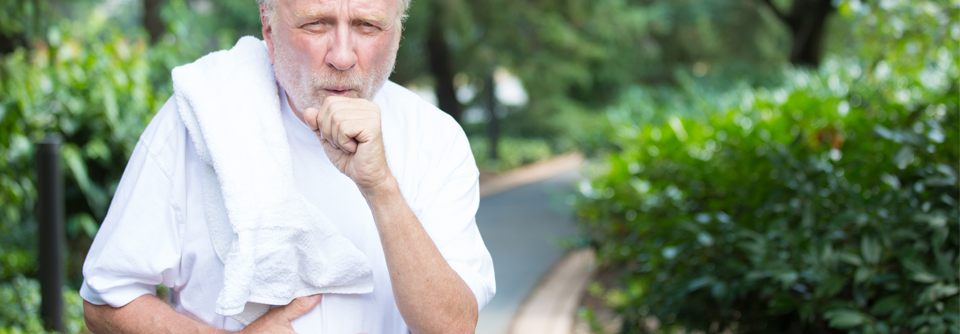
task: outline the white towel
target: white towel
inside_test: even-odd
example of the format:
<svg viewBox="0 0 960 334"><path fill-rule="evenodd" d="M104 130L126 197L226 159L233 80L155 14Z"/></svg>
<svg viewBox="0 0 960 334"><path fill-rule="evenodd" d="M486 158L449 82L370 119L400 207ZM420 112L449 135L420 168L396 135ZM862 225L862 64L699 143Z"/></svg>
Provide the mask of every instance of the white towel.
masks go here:
<svg viewBox="0 0 960 334"><path fill-rule="evenodd" d="M218 297L216 313L234 318L246 325L267 312L274 305L286 305L295 298L320 293L362 294L373 291L372 271L367 258L314 206L297 191L293 178L290 151L283 126L278 88L265 44L255 37L242 37L231 50L214 52L192 63L175 68L172 73L175 98L181 115L205 168L201 178L206 219L216 253L224 264L224 285Z"/></svg>

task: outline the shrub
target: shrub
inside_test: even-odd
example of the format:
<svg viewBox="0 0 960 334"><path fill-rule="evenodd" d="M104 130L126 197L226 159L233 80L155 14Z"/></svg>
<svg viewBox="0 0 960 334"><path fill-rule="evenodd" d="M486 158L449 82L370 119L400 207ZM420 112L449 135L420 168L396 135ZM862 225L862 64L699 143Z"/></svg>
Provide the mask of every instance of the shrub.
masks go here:
<svg viewBox="0 0 960 334"><path fill-rule="evenodd" d="M955 67L942 73L954 77L908 98L883 90L892 82L869 79L851 70L857 63L831 60L820 73L792 72L788 87L772 90L739 90L740 104L700 116L666 117L664 122L642 126L626 121L615 125L617 152L608 155L590 182L583 182L577 208L587 238L606 267L617 273L615 284L605 292L606 299L625 319L623 332L639 332L642 317L653 314L668 326L716 332L729 329L742 333L796 333L846 331L862 333L943 333L960 325L958 234L958 180L960 104Z"/></svg>
<svg viewBox="0 0 960 334"><path fill-rule="evenodd" d="M642 332L641 318L657 316L666 330L681 328L712 332L765 333L853 332L857 333L957 333L960 326L960 265L958 164L960 160L960 60L956 52L960 34L960 23L950 14L958 5L937 0L869 6L857 1L840 1L838 11L852 29L837 42L850 47L829 58L817 72L787 70L784 87L772 89L742 87L718 94L704 92L689 82L667 92L636 88L609 112L608 138L594 141L595 150L607 153L594 170L591 180L581 183L577 207L586 242L597 248L600 261L614 278L607 288L591 287L624 318L623 333Z"/></svg>
<svg viewBox="0 0 960 334"><path fill-rule="evenodd" d="M127 161L142 131L154 114L170 95L169 69L197 53L193 44L185 48L167 41L150 48L142 39L128 37L116 29L103 28L103 22L65 23L50 28L45 42L38 42L29 49L21 49L0 58L0 170L0 303L0 333L21 331L37 332L43 329L37 313L39 294L36 279L36 244L34 143L50 133L60 135L64 142L61 151L66 217L67 255L64 259L69 289L65 290L68 332L83 330L82 303L75 289L79 287L83 260L103 218Z"/></svg>
<svg viewBox="0 0 960 334"><path fill-rule="evenodd" d="M4 190L0 195L0 240L0 294L3 298L0 327L35 332L39 323L36 312L39 300L38 286L32 278L36 269L35 219L33 210L36 198L33 143L48 133L57 133L65 139L61 152L65 184L65 200L67 236L69 240L67 263L69 277L76 286L87 247L97 231L127 160L142 130L159 105L148 79L145 43L131 41L114 31L101 41L61 35L61 30L52 28L49 35L49 44L37 44L32 51L21 49L3 58L0 64L0 143L4 158L0 162L0 182ZM67 321L72 333L83 328L82 312L73 312ZM81 302L75 290L66 290L67 309L80 309Z"/></svg>

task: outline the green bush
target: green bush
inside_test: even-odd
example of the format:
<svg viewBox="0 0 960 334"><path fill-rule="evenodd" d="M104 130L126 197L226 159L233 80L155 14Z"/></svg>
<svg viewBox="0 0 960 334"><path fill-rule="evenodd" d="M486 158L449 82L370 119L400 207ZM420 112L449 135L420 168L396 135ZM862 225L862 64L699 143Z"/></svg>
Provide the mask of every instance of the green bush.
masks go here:
<svg viewBox="0 0 960 334"><path fill-rule="evenodd" d="M40 305L40 286L36 280L27 279L22 276L18 276L8 282L0 283L0 334L27 333L45 333L41 319L38 317ZM64 323L67 333L79 333L86 328L83 318L82 300L77 292L69 289L64 289L63 296L65 306L64 313Z"/></svg>
<svg viewBox="0 0 960 334"><path fill-rule="evenodd" d="M960 94L957 50L960 24L935 9L956 10L956 5L893 5L857 11L846 1L839 10L859 25L852 34L856 51L829 58L817 72L787 70L784 87L770 89L739 87L720 94L700 92L692 82L670 92L638 88L625 95L620 106L610 109L610 123L591 145L596 152L607 152L592 170L591 180L582 183L576 206L586 242L597 249L599 262L614 277L608 286L591 288L624 319L623 333L645 332L645 317L658 317L663 332L681 328L708 332L763 333L960 333L960 239L959 173L960 165Z"/></svg>
<svg viewBox="0 0 960 334"><path fill-rule="evenodd" d="M49 28L44 42L38 42L29 49L21 49L0 58L0 170L0 283L0 333L24 331L37 333L40 323L37 312L39 297L36 280L36 247L34 143L48 134L57 134L65 141L61 148L66 216L67 253L64 259L69 289L65 290L69 332L79 332L83 327L81 300L76 291L80 283L82 262L101 222L130 155L141 133L154 114L171 94L169 70L200 54L199 42L175 42L179 39L197 41L182 22L171 23L178 30L156 46L149 47L139 34L126 35L116 28L110 28L104 17L92 17L86 22L65 22ZM182 2L173 1L167 16L185 11Z"/></svg>
<svg viewBox="0 0 960 334"><path fill-rule="evenodd" d="M705 112L667 116L642 126L631 121L629 106L611 111L614 153L608 154L589 181L582 183L577 208L588 243L597 249L602 265L616 273L615 283L603 293L606 301L624 317L623 333L642 332L641 318L655 315L668 328L721 332L728 329L741 333L801 333L842 331L868 333L956 333L960 322L958 212L960 144L960 99L955 58L948 57L933 66L940 66L939 76L904 84L907 75L877 76L881 66L861 71L858 61L829 60L820 73L791 72L788 76L789 85L778 90L746 89L735 91L736 103L698 105ZM730 109L708 109L726 104Z"/></svg>
<svg viewBox="0 0 960 334"><path fill-rule="evenodd" d="M72 285L77 285L86 250L104 216L111 197L128 158L143 128L163 100L158 100L148 80L146 44L128 40L117 32L109 32L103 40L60 35L64 30L52 28L48 35L49 44L39 44L29 51L21 49L3 58L0 67L0 143L4 158L0 162L0 182L4 190L0 195L0 230L2 234L0 248L0 295L4 306L0 315L0 327L13 331L35 332L39 323L36 312L39 296L33 276L36 269L35 219L33 210L36 198L33 143L50 132L64 137L62 152L68 252L65 260ZM83 328L82 313L74 312L68 320L71 333ZM78 309L81 303L76 290L67 290L67 308Z"/></svg>

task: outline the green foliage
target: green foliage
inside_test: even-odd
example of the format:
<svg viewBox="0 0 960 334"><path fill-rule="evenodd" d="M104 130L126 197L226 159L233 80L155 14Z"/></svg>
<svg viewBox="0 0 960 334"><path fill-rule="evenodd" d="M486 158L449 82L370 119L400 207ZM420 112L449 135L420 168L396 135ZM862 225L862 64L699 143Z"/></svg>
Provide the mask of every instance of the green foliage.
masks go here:
<svg viewBox="0 0 960 334"><path fill-rule="evenodd" d="M485 138L474 137L470 139L471 148L479 169L488 172L503 172L520 166L547 159L553 155L553 151L547 141L542 139L533 139L509 137L500 138L498 148L498 159L494 160L489 159L489 141Z"/></svg>
<svg viewBox="0 0 960 334"><path fill-rule="evenodd" d="M413 2L398 56L397 68L391 79L402 84L430 85L431 80L429 51L426 44L431 25L441 25L454 73L458 73L457 87L468 84L483 90L483 77L495 66L503 67L519 77L530 97L529 104L512 112L499 124L504 137L538 137L548 140L552 146L570 146L564 142L579 138L585 126L583 120L598 118L596 113L615 101L625 87L638 84L672 85L676 83L674 73L678 68L688 71L696 65L701 80L724 86L732 76L763 84L776 83L778 67L784 63L789 49L788 36L781 23L769 13L760 1L718 0L671 1L580 0L534 1L484 0L476 1L455 0L449 1L426 0ZM482 93L467 103L467 107L483 107ZM484 132L467 127L468 135L479 135Z"/></svg>
<svg viewBox="0 0 960 334"><path fill-rule="evenodd" d="M128 158L143 128L163 100L158 100L148 80L148 66L143 42L130 41L115 31L102 40L90 40L61 35L61 30L51 30L49 44L40 45L28 52L24 48L4 58L0 68L3 91L0 95L0 143L4 153L0 178L5 190L0 196L3 230L31 234L31 230L23 225L33 225L33 209L36 194L32 143L48 133L60 134L65 142L62 148L64 173L68 237L72 240L92 238L105 214L111 197ZM3 280L15 273L31 272L26 266L32 266L31 256L33 239L17 233L10 233L3 244ZM78 264L72 267L72 277L78 277ZM84 252L73 256L80 256L72 259L81 263Z"/></svg>
<svg viewBox="0 0 960 334"><path fill-rule="evenodd" d="M118 28L106 26L107 18L93 15L87 21L74 23L65 22L48 28L45 42L36 42L28 49L22 48L0 58L0 170L0 321L0 333L41 332L37 311L39 296L36 279L36 224L34 213L36 201L34 143L48 134L57 134L63 138L61 167L64 174L67 247L65 262L69 289L65 290L68 331L74 333L83 329L82 303L76 290L81 279L81 267L88 248L103 218L127 161L143 129L170 93L169 69L199 52L188 52L201 48L184 43L183 48L170 41L185 35L172 34L168 41L150 49L137 34L125 35Z"/></svg>
<svg viewBox="0 0 960 334"><path fill-rule="evenodd" d="M960 255L960 215L958 175L960 154L960 95L957 54L960 26L945 12L958 10L955 4L925 3L853 10L850 1L840 8L853 25L873 26L852 33L863 40L856 47L826 61L819 72L787 71L784 86L771 89L742 87L724 93L698 94L697 85L687 85L672 94L639 89L624 96L621 106L611 109L607 138L594 144L599 152L608 152L589 182L583 182L577 207L587 243L596 248L601 262L619 275L603 298L624 317L624 333L642 332L641 318L651 315L661 319L664 332L678 328L716 332L765 333L849 332L854 333L955 333L960 325ZM892 25L901 25L909 18L918 20L902 29L924 33L885 44Z"/></svg>
<svg viewBox="0 0 960 334"><path fill-rule="evenodd" d="M137 42L130 42L117 33L102 41L92 41L60 36L61 30L51 30L51 43L28 51L21 49L4 58L0 68L0 143L4 159L0 160L0 182L4 190L0 195L0 232L0 299L0 328L5 332L41 332L42 328L37 311L39 295L37 282L22 275L33 275L36 268L35 221L33 209L36 199L33 143L48 133L59 133L65 141L62 151L65 182L66 224L70 252L67 259L69 276L76 280L88 246L96 232L127 160L140 133L158 105L152 87L147 81L147 68L144 44ZM64 295L68 306L67 319L70 333L79 332L83 327L81 300L75 290L65 290Z"/></svg>
<svg viewBox="0 0 960 334"><path fill-rule="evenodd" d="M15 333L47 333L43 327L43 321L39 318L40 298L39 283L35 280L25 278L21 276L17 276L12 280L0 283L0 334ZM63 297L65 306L64 313L64 323L67 333L79 333L87 329L83 319L82 299L76 291L64 288Z"/></svg>
<svg viewBox="0 0 960 334"><path fill-rule="evenodd" d="M709 124L676 117L659 126L647 126L631 135L622 134L623 151L610 156L598 177L580 187L584 195L579 210L592 243L609 266L622 266L620 288L629 298L619 307L630 323L638 323L645 309L662 319L674 319L685 328L706 330L713 323L742 332L807 332L820 330L827 320L830 327L881 331L917 330L929 324L931 330L957 326L958 242L957 170L958 152L958 102L955 90L932 103L911 108L891 101L873 100L850 108L843 117L837 107L852 96L835 96L823 101L825 78L805 77L816 84L754 97L750 111L733 110L710 118Z"/></svg>

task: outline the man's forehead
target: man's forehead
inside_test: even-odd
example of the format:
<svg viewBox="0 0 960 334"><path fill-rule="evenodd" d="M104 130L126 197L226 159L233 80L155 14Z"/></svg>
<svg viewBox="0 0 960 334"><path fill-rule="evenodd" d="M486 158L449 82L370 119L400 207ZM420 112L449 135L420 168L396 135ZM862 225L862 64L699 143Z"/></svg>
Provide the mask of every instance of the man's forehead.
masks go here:
<svg viewBox="0 0 960 334"><path fill-rule="evenodd" d="M387 19L398 15L396 8L398 0L280 0L278 3L296 17L300 18L325 16L338 14L342 9L348 9L351 15L374 16L385 16L378 19Z"/></svg>

